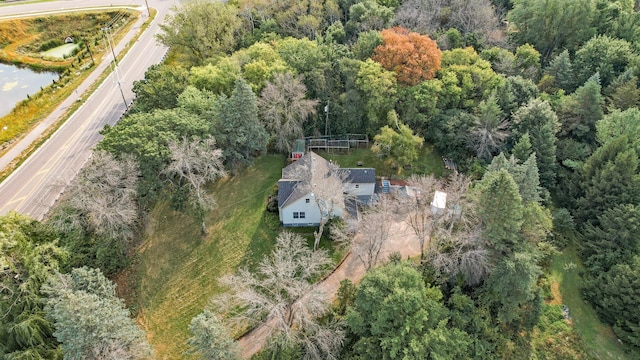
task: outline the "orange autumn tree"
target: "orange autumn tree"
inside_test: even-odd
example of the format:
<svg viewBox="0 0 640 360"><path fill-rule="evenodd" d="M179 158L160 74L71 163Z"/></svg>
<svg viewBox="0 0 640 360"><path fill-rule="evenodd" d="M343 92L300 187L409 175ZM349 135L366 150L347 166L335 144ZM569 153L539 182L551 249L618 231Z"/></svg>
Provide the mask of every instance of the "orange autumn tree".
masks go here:
<svg viewBox="0 0 640 360"><path fill-rule="evenodd" d="M381 33L383 40L383 44L376 47L372 59L379 63L386 69L395 72L399 83L407 85L415 85L425 80L433 79L436 73L440 68L441 56L441 52L437 47L436 41L432 40L428 35L422 35L418 33L412 32L405 28L401 27L394 27L394 28L382 30Z"/></svg>

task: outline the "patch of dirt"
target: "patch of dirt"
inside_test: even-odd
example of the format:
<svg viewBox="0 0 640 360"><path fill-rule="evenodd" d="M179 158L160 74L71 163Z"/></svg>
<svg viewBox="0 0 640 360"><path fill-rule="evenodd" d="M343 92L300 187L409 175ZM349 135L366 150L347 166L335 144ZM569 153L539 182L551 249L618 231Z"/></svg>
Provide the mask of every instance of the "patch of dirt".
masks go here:
<svg viewBox="0 0 640 360"><path fill-rule="evenodd" d="M552 281L550 285L552 296L553 297L551 301L549 301L550 306L551 305L558 305L563 304L563 300L561 292L559 288L560 284L558 281L554 280L555 281Z"/></svg>

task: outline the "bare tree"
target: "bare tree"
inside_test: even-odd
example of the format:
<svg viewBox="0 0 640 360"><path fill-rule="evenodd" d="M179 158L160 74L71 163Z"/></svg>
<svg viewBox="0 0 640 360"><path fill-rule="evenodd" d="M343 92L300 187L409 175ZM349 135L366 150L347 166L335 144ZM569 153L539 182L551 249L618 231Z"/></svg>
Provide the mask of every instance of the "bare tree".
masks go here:
<svg viewBox="0 0 640 360"><path fill-rule="evenodd" d="M441 29L442 12L446 12L447 0L405 0L398 8L394 21L396 24L422 34L434 34Z"/></svg>
<svg viewBox="0 0 640 360"><path fill-rule="evenodd" d="M137 193L137 184L140 171L136 162L132 158L118 159L105 151L95 151L89 163L78 175L67 191L63 201L56 209L50 218L51 224L59 230L80 229L111 238L128 241L132 238L138 216Z"/></svg>
<svg viewBox="0 0 640 360"><path fill-rule="evenodd" d="M227 321L235 329L246 325L247 320L254 323L265 318L273 323L269 328L269 337L281 339L285 344L301 344L307 358L320 359L334 359L341 344L343 335L340 329L322 324L318 319L326 314L330 306L328 296L312 284L327 268L331 261L325 250L312 251L307 247L303 238L296 234L284 232L277 237L275 248L271 255L262 260L255 271L240 270L237 275L226 275L220 282L230 287L232 292L214 299L213 304L228 315Z"/></svg>
<svg viewBox="0 0 640 360"><path fill-rule="evenodd" d="M120 341L116 339L109 343L97 343L92 346L90 351L91 353L91 359L96 360L131 360L139 358L143 358L140 356L136 356L127 350L125 345Z"/></svg>
<svg viewBox="0 0 640 360"><path fill-rule="evenodd" d="M450 16L450 27L455 27L465 36L472 33L476 33L486 40L490 40L492 33L498 29L499 22L493 5L490 0L450 0L451 11Z"/></svg>
<svg viewBox="0 0 640 360"><path fill-rule="evenodd" d="M509 136L508 127L509 124L507 119L503 117L502 112L496 101L494 93L486 100L481 102L478 106L478 113L475 119L475 124L471 131L469 139L469 147L476 152L476 156L481 159L490 159L502 146L504 142Z"/></svg>
<svg viewBox="0 0 640 360"><path fill-rule="evenodd" d="M444 219L444 222L449 225L447 231L452 232L455 225L460 224L467 227L475 221L473 207L473 203L467 193L471 184L471 179L469 176L456 172L450 175L445 184L445 190L447 193L447 215Z"/></svg>
<svg viewBox="0 0 640 360"><path fill-rule="evenodd" d="M471 286L479 283L489 274L490 268L489 253L482 238L480 222L475 211L475 202L468 192L471 180L468 176L456 172L449 177L444 188L447 194L447 210L437 223L429 242L427 258L436 270L450 277L463 276L467 284Z"/></svg>
<svg viewBox="0 0 640 360"><path fill-rule="evenodd" d="M390 226L394 216L392 200L388 196L384 195L378 198L377 205L364 213L360 222L359 230L360 236L359 241L355 241L352 247L352 251L363 263L367 271L377 264L382 248L390 236Z"/></svg>
<svg viewBox="0 0 640 360"><path fill-rule="evenodd" d="M300 77L287 72L275 75L272 81L267 82L258 101L262 121L274 142L274 146L276 150L286 153L290 148L292 143L295 139L303 136L303 122L311 115L316 113L317 100L304 99L307 90Z"/></svg>
<svg viewBox="0 0 640 360"><path fill-rule="evenodd" d="M407 211L406 221L413 230L418 239L421 252L421 261L425 261L425 245L431 236L439 219L432 209L431 202L436 190L442 187L441 182L432 175L422 175L420 176L412 175L409 180L409 185L416 189L416 197L401 198L401 207Z"/></svg>
<svg viewBox="0 0 640 360"><path fill-rule="evenodd" d="M464 37L475 32L486 41L493 42L495 33L500 24L494 7L489 0L405 0L399 7L395 17L395 23L419 33L434 35L438 32L451 28L455 28L461 32Z"/></svg>
<svg viewBox="0 0 640 360"><path fill-rule="evenodd" d="M431 240L431 246L433 249L429 255L429 261L437 271L443 273L452 278L462 275L467 285L473 286L478 284L489 274L490 270L489 252L486 248L482 239L480 225L479 223L472 227L466 227L451 233L447 231L438 231Z"/></svg>
<svg viewBox="0 0 640 360"><path fill-rule="evenodd" d="M360 223L357 218L349 218L342 221L334 221L330 224L329 231L330 237L334 244L338 247L350 247L353 240L358 230L359 224Z"/></svg>
<svg viewBox="0 0 640 360"><path fill-rule="evenodd" d="M206 192L205 185L207 182L211 182L226 175L222 162L222 150L216 148L214 139L210 137L205 139L201 139L197 138L192 140L184 139L180 142L169 142L169 150L171 154L171 161L162 172L173 178L176 186L187 186L189 190L189 202L198 213L201 224L202 235L206 235L205 212L215 207L215 201L211 195Z"/></svg>

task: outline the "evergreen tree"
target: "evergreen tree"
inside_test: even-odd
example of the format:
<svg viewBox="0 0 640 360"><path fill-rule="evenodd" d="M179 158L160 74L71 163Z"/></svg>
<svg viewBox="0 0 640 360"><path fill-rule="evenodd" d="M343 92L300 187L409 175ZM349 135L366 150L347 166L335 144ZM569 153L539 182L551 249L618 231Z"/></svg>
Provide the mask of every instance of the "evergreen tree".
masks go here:
<svg viewBox="0 0 640 360"><path fill-rule="evenodd" d="M66 255L58 245L53 229L25 216L13 212L0 217L0 359L53 359L59 357L58 344L53 335L53 324L46 316L42 294L40 288L45 279L58 270Z"/></svg>
<svg viewBox="0 0 640 360"><path fill-rule="evenodd" d="M503 84L496 89L499 106L505 114L511 114L521 106L527 103L532 99L538 97L539 93L538 87L536 85L532 80L524 78L520 76L509 76Z"/></svg>
<svg viewBox="0 0 640 360"><path fill-rule="evenodd" d="M585 297L592 301L603 320L612 325L615 333L624 343L629 344L636 349L640 348L640 307L640 256L636 256L628 262L621 263L614 266L607 272L594 273L594 277L587 280L586 285L583 291Z"/></svg>
<svg viewBox="0 0 640 360"><path fill-rule="evenodd" d="M613 38L606 35L598 35L593 37L579 48L575 53L574 62L574 67L578 84L588 80L593 74L598 73L602 81L602 85L606 87L619 75L625 72L629 65L637 61L637 55L634 54L633 45L625 40L617 38Z"/></svg>
<svg viewBox="0 0 640 360"><path fill-rule="evenodd" d="M540 267L536 264L537 260L531 252L519 252L501 259L483 286L484 295L482 300L497 313L498 320L504 324L516 325L532 315L536 316L530 312L539 307L541 299L538 295L537 281L542 272ZM535 324L536 320L527 322Z"/></svg>
<svg viewBox="0 0 640 360"><path fill-rule="evenodd" d="M268 138L268 134L260 123L258 117L257 97L253 92L250 85L240 77L236 82L234 90L229 98L223 96L219 97L219 111L218 116L219 120L214 131L214 135L219 146L223 151L224 160L229 165L234 176L239 163L249 163L261 152L265 151Z"/></svg>
<svg viewBox="0 0 640 360"><path fill-rule="evenodd" d="M562 125L562 135L567 136L594 147L595 139L595 129L597 121L603 118L604 99L601 93L601 88L598 74L596 73L561 104L559 112Z"/></svg>
<svg viewBox="0 0 640 360"><path fill-rule="evenodd" d="M533 151L529 134L527 132L521 136L512 149L512 153L518 161L523 162L529 158Z"/></svg>
<svg viewBox="0 0 640 360"><path fill-rule="evenodd" d="M505 255L518 251L521 247L519 233L523 220L523 209L522 198L519 193L518 187L513 178L506 170L487 172L480 183L480 191L478 212L482 222L483 236L493 250L494 255L499 257Z"/></svg>
<svg viewBox="0 0 640 360"><path fill-rule="evenodd" d="M636 108L630 108L624 111L615 110L604 116L602 120L598 121L596 125L596 136L599 143L604 144L616 138L621 135L625 135L632 139L636 139L640 138L640 109Z"/></svg>
<svg viewBox="0 0 640 360"><path fill-rule="evenodd" d="M640 207L629 204L619 204L605 211L602 215L598 216L598 225L586 224L582 232L582 255L586 260L586 264L589 268L590 272L595 274L608 271L617 263L626 263L630 262L633 256L639 253L640 239L640 225L637 220L640 219Z"/></svg>
<svg viewBox="0 0 640 360"><path fill-rule="evenodd" d="M559 130L558 118L548 102L538 99L533 99L526 105L517 110L513 116L513 120L516 134L522 136L527 133L529 134L532 149L536 155L540 178L541 185L548 189L554 188L556 181L556 135Z"/></svg>
<svg viewBox="0 0 640 360"><path fill-rule="evenodd" d="M607 98L609 106L616 109L623 110L637 107L640 103L640 89L638 89L638 78L635 76L618 86L607 88L612 90Z"/></svg>
<svg viewBox="0 0 640 360"><path fill-rule="evenodd" d="M135 324L124 304L115 294L115 285L108 280L98 269L78 268L73 270L68 274L60 274L52 275L42 289L43 293L47 296L45 309L50 317L54 320L55 330L54 335L60 342L64 355L64 359L77 360L97 358L140 359L150 356L151 349L146 340L144 332Z"/></svg>
<svg viewBox="0 0 640 360"><path fill-rule="evenodd" d="M522 199L522 203L526 204L530 202L538 202L541 200L540 193L540 189L539 177L535 153L531 153L527 159L522 164L512 155L507 159L505 155L501 153L493 159L492 163L487 168L487 172L494 172L503 169L510 174L517 185Z"/></svg>
<svg viewBox="0 0 640 360"><path fill-rule="evenodd" d="M575 86L575 80L573 67L568 50L565 50L552 59L545 71L546 74L552 76L554 80L554 84L561 89L565 90L568 93L574 92Z"/></svg>
<svg viewBox="0 0 640 360"><path fill-rule="evenodd" d="M541 198L540 193L541 187L540 189L539 173L537 163L536 154L532 153L529 157L520 167L520 171L519 178L514 178L518 184L523 203L525 204L531 202L540 202Z"/></svg>
<svg viewBox="0 0 640 360"><path fill-rule="evenodd" d="M633 148L633 144L627 136L621 136L606 143L595 151L583 166L581 188L583 194L577 202L576 216L580 223L590 222L597 225L598 221L597 217L606 210L620 204L640 204L640 176L638 172L638 165L639 161L637 151Z"/></svg>

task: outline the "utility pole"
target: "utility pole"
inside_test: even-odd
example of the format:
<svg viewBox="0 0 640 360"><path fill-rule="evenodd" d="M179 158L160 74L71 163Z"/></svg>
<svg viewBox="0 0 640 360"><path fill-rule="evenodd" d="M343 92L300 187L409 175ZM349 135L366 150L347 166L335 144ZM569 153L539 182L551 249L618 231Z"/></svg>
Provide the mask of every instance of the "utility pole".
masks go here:
<svg viewBox="0 0 640 360"><path fill-rule="evenodd" d="M109 36L107 36L108 27L104 27L106 28L102 28L104 36L108 45L111 48L112 56L113 54L114 71L116 79L117 84L119 88L126 110L128 110L128 105L122 88L119 73L118 65L114 49L109 38Z"/></svg>
<svg viewBox="0 0 640 360"><path fill-rule="evenodd" d="M125 97L121 84L119 77L118 75L117 83L123 100L125 106L125 110L128 110L128 104Z"/></svg>
<svg viewBox="0 0 640 360"><path fill-rule="evenodd" d="M82 38L84 39L82 39L91 58L92 62L92 64L95 64L95 59L94 61L93 55L87 42L86 39Z"/></svg>
<svg viewBox="0 0 640 360"><path fill-rule="evenodd" d="M145 1L146 6L148 13L149 18L151 16L150 9L148 3L148 1L146 0Z"/></svg>
<svg viewBox="0 0 640 360"><path fill-rule="evenodd" d="M103 32L103 34L111 50L113 56L113 60L117 67L117 60L114 49L108 36L108 27L104 27L106 28L102 28Z"/></svg>
<svg viewBox="0 0 640 360"><path fill-rule="evenodd" d="M329 107L329 103L327 100L327 103L325 107L324 106L325 118L325 138L328 134L328 119Z"/></svg>

